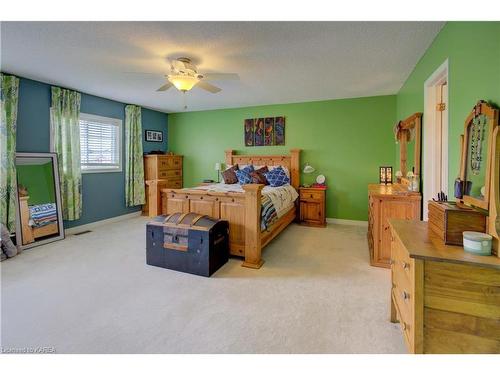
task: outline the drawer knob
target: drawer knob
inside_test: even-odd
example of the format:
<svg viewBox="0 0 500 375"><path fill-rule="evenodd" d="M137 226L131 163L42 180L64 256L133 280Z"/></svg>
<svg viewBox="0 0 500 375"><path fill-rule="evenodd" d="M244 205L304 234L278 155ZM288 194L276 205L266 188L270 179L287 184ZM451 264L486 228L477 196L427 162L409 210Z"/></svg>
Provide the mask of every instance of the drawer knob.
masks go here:
<svg viewBox="0 0 500 375"><path fill-rule="evenodd" d="M311 193L310 198L313 198L313 195Z"/></svg>
<svg viewBox="0 0 500 375"><path fill-rule="evenodd" d="M403 290L402 295L403 300L408 300L410 297L409 293L405 291L404 292Z"/></svg>
<svg viewBox="0 0 500 375"><path fill-rule="evenodd" d="M402 325L402 327L404 331L408 330L409 326L407 323L403 322Z"/></svg>
<svg viewBox="0 0 500 375"><path fill-rule="evenodd" d="M402 264L403 269L407 270L407 268L408 270L410 266L409 263L403 261Z"/></svg>

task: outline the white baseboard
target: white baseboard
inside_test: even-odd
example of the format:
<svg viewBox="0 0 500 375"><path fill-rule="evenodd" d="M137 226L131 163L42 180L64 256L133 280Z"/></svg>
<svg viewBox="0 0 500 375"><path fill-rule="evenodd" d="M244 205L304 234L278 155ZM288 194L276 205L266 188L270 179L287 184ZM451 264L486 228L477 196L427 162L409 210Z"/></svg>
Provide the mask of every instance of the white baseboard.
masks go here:
<svg viewBox="0 0 500 375"><path fill-rule="evenodd" d="M132 218L141 216L142 212L143 211L139 211L106 219L86 224L65 229L65 234L70 235L84 231L93 229L102 225L107 224L113 223Z"/></svg>
<svg viewBox="0 0 500 375"><path fill-rule="evenodd" d="M351 220L344 219L330 218L326 218L327 223L336 224L349 225L365 227L369 226L367 221Z"/></svg>

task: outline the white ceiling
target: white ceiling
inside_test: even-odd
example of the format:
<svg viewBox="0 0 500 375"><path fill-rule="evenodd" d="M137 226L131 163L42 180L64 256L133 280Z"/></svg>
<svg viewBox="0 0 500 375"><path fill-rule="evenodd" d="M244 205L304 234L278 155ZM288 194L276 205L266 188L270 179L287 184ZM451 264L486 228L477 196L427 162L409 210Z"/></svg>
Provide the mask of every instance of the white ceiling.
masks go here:
<svg viewBox="0 0 500 375"><path fill-rule="evenodd" d="M442 27L444 22L1 22L1 67L3 71L123 102L136 104L166 112L178 112L183 110L182 94L174 89L164 92L154 91L165 82L163 76L168 70L167 57L191 56L201 72L239 73L241 81L212 82L222 88L222 92L215 94L196 88L187 94L188 111L258 105L394 94L398 91L424 52ZM126 72L151 72L157 75L130 74Z"/></svg>

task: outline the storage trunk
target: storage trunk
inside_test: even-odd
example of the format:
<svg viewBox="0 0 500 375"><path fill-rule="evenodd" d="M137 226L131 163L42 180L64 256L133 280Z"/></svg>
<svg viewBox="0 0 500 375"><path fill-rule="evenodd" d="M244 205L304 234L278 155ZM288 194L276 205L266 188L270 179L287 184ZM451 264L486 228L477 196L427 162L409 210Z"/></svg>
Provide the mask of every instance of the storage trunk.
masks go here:
<svg viewBox="0 0 500 375"><path fill-rule="evenodd" d="M463 245L463 232L467 231L486 232L486 215L473 209L459 207L453 202L443 202L429 201L428 208L429 228L435 233L448 245Z"/></svg>
<svg viewBox="0 0 500 375"><path fill-rule="evenodd" d="M210 276L228 261L229 251L229 225L227 221L214 219L207 216L194 213L183 214L177 213L167 216L159 216L147 224L146 249L146 264L194 274L202 276Z"/></svg>

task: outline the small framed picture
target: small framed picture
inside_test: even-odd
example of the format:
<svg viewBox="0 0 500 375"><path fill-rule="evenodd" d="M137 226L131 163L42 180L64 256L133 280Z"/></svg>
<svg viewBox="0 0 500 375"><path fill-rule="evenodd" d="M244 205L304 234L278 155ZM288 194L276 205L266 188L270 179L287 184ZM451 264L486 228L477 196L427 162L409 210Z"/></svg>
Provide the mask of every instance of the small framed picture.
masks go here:
<svg viewBox="0 0 500 375"><path fill-rule="evenodd" d="M161 131L149 130L145 130L145 137L147 142L163 142L163 132Z"/></svg>

